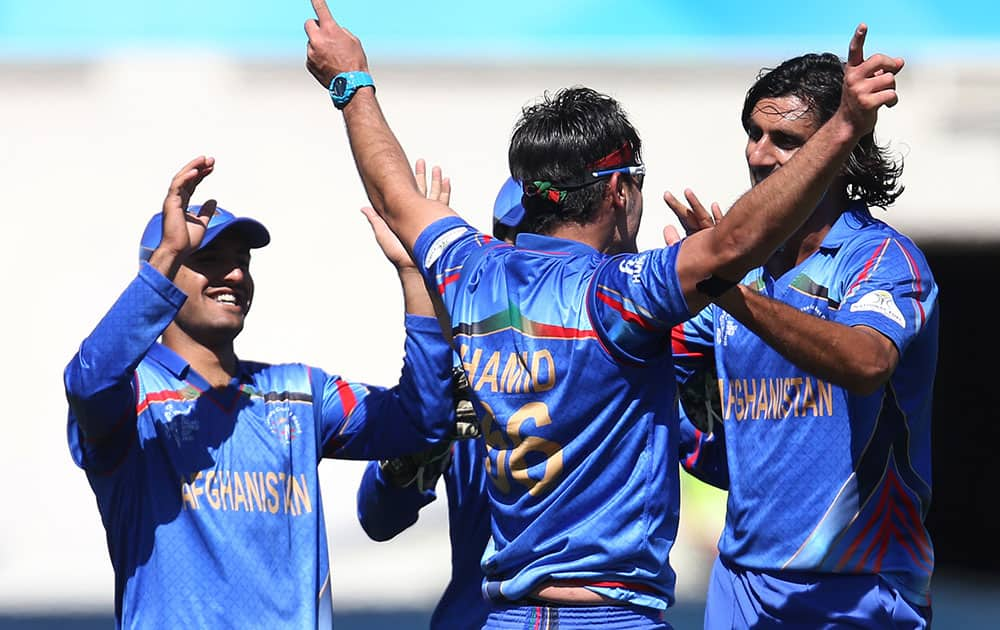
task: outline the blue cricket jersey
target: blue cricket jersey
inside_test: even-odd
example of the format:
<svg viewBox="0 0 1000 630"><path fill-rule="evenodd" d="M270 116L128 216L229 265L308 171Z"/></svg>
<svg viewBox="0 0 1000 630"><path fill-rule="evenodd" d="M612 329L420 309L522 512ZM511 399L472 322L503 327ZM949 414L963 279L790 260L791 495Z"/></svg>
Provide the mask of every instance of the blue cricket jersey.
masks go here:
<svg viewBox="0 0 1000 630"><path fill-rule="evenodd" d="M675 270L676 247L610 257L580 242L530 234L518 235L516 248L479 232L455 216L430 225L416 241L415 257L431 285L438 288L450 315L457 349L464 365L486 439L486 470L493 523L491 545L483 559L484 591L493 600L518 602L546 582L585 586L610 598L661 610L672 604L675 578L667 557L676 535L678 515L677 410L669 328L690 316Z"/></svg>
<svg viewBox="0 0 1000 630"><path fill-rule="evenodd" d="M463 439L453 442L451 462L443 474L448 500L449 535L451 548L451 579L432 615L430 626L431 630L479 630L485 622L490 606L481 591L483 576L480 563L490 535L490 518L486 494L486 479L483 461L485 454L482 440ZM421 493L415 484L402 488L386 483L377 462L369 462L358 490L358 518L364 530L374 540L388 540L418 521L419 510L435 500L436 494L432 488Z"/></svg>
<svg viewBox="0 0 1000 630"><path fill-rule="evenodd" d="M894 342L901 356L889 383L870 396L858 396L797 368L723 310L713 305L683 325L682 346L695 353L713 344L722 401L723 426L716 437L725 442L729 488L726 522L719 544L722 559L749 569L880 575L914 605L927 606L935 554L924 523L931 497L931 402L938 343L937 287L924 256L911 240L871 216L866 207L856 204L836 221L817 252L776 280L760 268L752 271L743 282L763 294L818 317L849 326L864 325L876 329ZM696 472L719 467L694 459L684 463Z"/></svg>
<svg viewBox="0 0 1000 630"><path fill-rule="evenodd" d="M384 458L420 450L443 438L451 427L451 353L434 318L407 317L406 357L399 386L387 389L352 383L301 364L273 365L242 361L230 386L214 389L179 356L156 341L186 299L184 294L146 262L137 276L83 344L63 373L69 405L68 438L73 460L84 469L97 500L115 573L115 608L118 627L171 628L255 627L280 628L330 627L332 623L329 562L317 466L322 457L365 459Z"/></svg>

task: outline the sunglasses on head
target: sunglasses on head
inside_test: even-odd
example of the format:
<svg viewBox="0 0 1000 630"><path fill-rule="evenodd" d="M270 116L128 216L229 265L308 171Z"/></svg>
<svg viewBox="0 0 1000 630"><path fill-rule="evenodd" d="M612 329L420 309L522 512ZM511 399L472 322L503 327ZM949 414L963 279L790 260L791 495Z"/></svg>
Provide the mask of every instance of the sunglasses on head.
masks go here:
<svg viewBox="0 0 1000 630"><path fill-rule="evenodd" d="M646 171L645 166L640 164L640 165L620 167L592 172L591 176L596 179L600 179L605 177L609 177L615 173L621 173L629 175L635 182L638 187L641 191Z"/></svg>

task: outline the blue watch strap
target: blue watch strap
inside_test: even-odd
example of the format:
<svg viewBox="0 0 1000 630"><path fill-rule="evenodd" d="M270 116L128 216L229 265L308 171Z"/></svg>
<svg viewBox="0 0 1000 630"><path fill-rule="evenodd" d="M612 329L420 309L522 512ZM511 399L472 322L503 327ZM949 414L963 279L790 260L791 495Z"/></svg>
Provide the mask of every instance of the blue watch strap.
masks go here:
<svg viewBox="0 0 1000 630"><path fill-rule="evenodd" d="M329 88L329 92L334 105L339 109L343 109L350 101L357 89L364 87L374 87L374 81L369 73L362 71L348 71L336 75L331 81Z"/></svg>

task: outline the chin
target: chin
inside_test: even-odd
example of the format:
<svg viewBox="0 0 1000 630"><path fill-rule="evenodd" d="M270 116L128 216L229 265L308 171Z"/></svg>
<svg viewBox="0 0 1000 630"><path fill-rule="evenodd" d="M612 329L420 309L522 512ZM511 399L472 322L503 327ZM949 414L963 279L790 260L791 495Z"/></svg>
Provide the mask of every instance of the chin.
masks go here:
<svg viewBox="0 0 1000 630"><path fill-rule="evenodd" d="M204 331L205 336L209 337L217 342L231 343L242 331L244 327L244 322L241 317L237 323L231 321L217 324Z"/></svg>

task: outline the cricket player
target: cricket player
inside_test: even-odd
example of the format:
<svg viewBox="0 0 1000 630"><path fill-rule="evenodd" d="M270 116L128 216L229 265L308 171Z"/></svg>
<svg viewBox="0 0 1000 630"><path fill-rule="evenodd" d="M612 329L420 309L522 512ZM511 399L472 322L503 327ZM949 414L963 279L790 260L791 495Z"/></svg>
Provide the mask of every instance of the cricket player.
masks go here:
<svg viewBox="0 0 1000 630"><path fill-rule="evenodd" d="M354 158L370 200L434 286L447 312L483 425L492 527L491 544L484 556L484 592L495 604L486 628L560 627L669 628L663 612L672 604L675 576L668 562L678 520L678 418L670 339L671 327L691 317L753 267L761 264L808 216L859 137L873 128L879 107L896 103L895 76L903 62L880 54L863 59L864 26L855 31L843 105L788 165L740 198L716 227L695 233L674 246L638 253L635 242L642 211L643 170L640 137L615 99L583 87L561 89L524 110L514 129L509 152L511 176L523 185L526 215L514 247L477 230L446 206L421 198L409 174L408 160L381 113L361 42L335 21L323 0L312 0L317 19L306 21L308 68L342 113Z"/></svg>
<svg viewBox="0 0 1000 630"><path fill-rule="evenodd" d="M902 165L870 133L858 141L846 166L806 222L767 262L681 327L674 344L690 357L705 357L721 396L720 418L712 430L714 445L683 462L703 480L728 489L727 517L708 594L705 627L712 629L789 627L924 628L931 626L931 580L934 564L934 549L924 522L931 500L931 413L938 344L938 287L923 253L913 241L873 215L869 207L890 207L901 194ZM748 91L741 113L747 135L746 158L752 184L758 187L788 165L840 103L845 67L837 55L812 53L791 58L761 74ZM682 219L701 205L687 208L675 201L672 205Z"/></svg>
<svg viewBox="0 0 1000 630"><path fill-rule="evenodd" d="M483 573L480 563L490 535L490 518L487 500L487 480L483 464L486 454L482 440L458 439L443 442L421 453L368 464L357 493L358 519L367 535L375 541L387 541L416 523L421 509L437 499L435 486L443 476L447 498L452 571L450 580L433 612L430 625L431 630L477 630L483 626L490 609L490 603L482 594ZM509 177L499 190L494 204L493 233L497 239L512 241L524 216L521 185ZM471 412L470 422L476 422L478 437L479 423L471 407L465 373L459 362L460 373L455 385L456 417ZM425 181L423 161L418 159L415 170L418 187ZM435 170L434 177L440 179L440 173ZM447 195L441 200L447 204Z"/></svg>
<svg viewBox="0 0 1000 630"><path fill-rule="evenodd" d="M451 428L451 351L441 334L423 283L407 255L396 261L407 306L405 356L400 384L389 389L353 382L303 364L273 365L239 359L233 342L243 328L255 291L250 269L251 250L267 245L271 235L260 222L219 209L214 201L187 208L196 186L214 170L214 159L201 156L184 166L172 181L161 213L150 218L141 240L139 273L64 368L64 383L69 405L68 438L73 460L84 469L97 500L115 576L115 625L130 628L330 628L332 621L329 560L317 466L322 458L377 459L418 451L440 441Z"/></svg>

